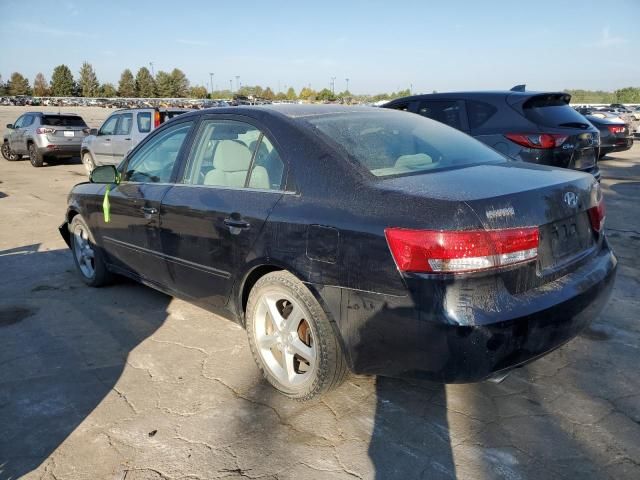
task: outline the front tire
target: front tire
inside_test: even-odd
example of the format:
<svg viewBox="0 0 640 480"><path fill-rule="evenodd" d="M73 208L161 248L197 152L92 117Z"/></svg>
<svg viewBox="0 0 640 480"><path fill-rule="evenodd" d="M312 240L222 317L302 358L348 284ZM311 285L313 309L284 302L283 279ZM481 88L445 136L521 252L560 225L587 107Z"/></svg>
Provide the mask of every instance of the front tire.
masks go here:
<svg viewBox="0 0 640 480"><path fill-rule="evenodd" d="M42 154L38 152L38 150L35 144L30 143L28 148L29 154L30 163L35 167L43 167L44 161Z"/></svg>
<svg viewBox="0 0 640 480"><path fill-rule="evenodd" d="M320 304L307 288L289 272L277 271L268 274L259 279L250 292L246 310L246 328L251 350L256 363L269 383L285 396L303 401L309 400L337 387L343 382L349 372L343 351L332 324Z"/></svg>
<svg viewBox="0 0 640 480"><path fill-rule="evenodd" d="M74 262L79 273L83 281L88 285L94 287L99 287L110 283L113 277L110 271L107 269L102 250L96 246L93 235L81 215L77 214L69 225L71 249L73 253Z"/></svg>
<svg viewBox="0 0 640 480"><path fill-rule="evenodd" d="M94 168L95 170L95 163L92 156L89 152L84 152L82 156L82 162L85 167L86 171L87 169L87 174L90 175L93 170Z"/></svg>
<svg viewBox="0 0 640 480"><path fill-rule="evenodd" d="M8 161L16 161L21 159L22 155L17 154L12 151L8 142L4 141L2 145L1 150L2 156Z"/></svg>

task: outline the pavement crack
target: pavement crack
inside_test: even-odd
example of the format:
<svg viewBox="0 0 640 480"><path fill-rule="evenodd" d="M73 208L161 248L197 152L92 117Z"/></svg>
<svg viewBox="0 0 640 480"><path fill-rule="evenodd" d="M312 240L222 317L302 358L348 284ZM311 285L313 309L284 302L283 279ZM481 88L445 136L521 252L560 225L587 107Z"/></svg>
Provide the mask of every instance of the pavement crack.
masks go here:
<svg viewBox="0 0 640 480"><path fill-rule="evenodd" d="M180 342L175 342L163 340L159 340L152 337L150 337L150 340L156 343L173 345L178 346L183 348L198 351L208 357L209 353L203 349L199 347L192 346L184 344Z"/></svg>

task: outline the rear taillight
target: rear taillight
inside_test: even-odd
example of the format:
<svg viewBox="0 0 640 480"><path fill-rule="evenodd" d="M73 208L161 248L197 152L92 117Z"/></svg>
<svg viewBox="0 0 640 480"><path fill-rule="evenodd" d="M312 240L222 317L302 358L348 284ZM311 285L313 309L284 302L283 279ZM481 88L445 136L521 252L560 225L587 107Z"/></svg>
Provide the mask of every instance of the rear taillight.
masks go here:
<svg viewBox="0 0 640 480"><path fill-rule="evenodd" d="M519 228L496 230L443 231L390 228L385 229L385 235L390 249L399 270L406 272L455 273L478 271L497 268L534 260L537 256L539 241L539 232L538 227Z"/></svg>
<svg viewBox="0 0 640 480"><path fill-rule="evenodd" d="M90 133L90 128L86 127L88 128L83 128L82 131L84 134L89 135Z"/></svg>
<svg viewBox="0 0 640 480"><path fill-rule="evenodd" d="M50 134L55 133L56 130L52 128L46 128L40 127L36 129L36 133L39 134Z"/></svg>
<svg viewBox="0 0 640 480"><path fill-rule="evenodd" d="M592 193L595 202L595 206L590 208L588 211L591 226L594 231L599 233L603 230L606 217L606 213L604 199L601 189L600 183L594 184L594 189Z"/></svg>
<svg viewBox="0 0 640 480"><path fill-rule="evenodd" d="M624 126L614 125L611 125L607 126L608 130L613 134L617 134L622 133L624 132L625 128Z"/></svg>
<svg viewBox="0 0 640 480"><path fill-rule="evenodd" d="M534 133L530 134L522 133L509 133L504 136L514 142L520 145L528 148L541 149L548 149L558 147L562 145L567 140L568 136L560 134L550 134L546 133L540 134Z"/></svg>
<svg viewBox="0 0 640 480"><path fill-rule="evenodd" d="M154 115L154 127L156 128L160 126L161 121L160 116L160 112L158 111L156 111Z"/></svg>

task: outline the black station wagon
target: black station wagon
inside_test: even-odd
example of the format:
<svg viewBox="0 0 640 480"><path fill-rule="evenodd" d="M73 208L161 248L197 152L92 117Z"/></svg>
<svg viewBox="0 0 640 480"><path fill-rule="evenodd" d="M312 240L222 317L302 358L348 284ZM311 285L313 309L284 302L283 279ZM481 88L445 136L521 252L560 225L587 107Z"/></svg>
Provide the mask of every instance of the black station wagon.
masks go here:
<svg viewBox="0 0 640 480"><path fill-rule="evenodd" d="M184 114L166 123L141 142L118 167L104 166L93 170L90 183L77 184L70 193L66 218L60 230L72 250L76 266L87 285L102 286L119 273L233 319L245 327L255 360L269 382L290 398L308 399L339 385L348 372L425 378L445 382L471 382L499 376L554 349L574 337L600 312L611 291L617 262L605 237L602 192L592 174L512 161L460 131L429 119L392 110L358 107L285 105L281 106L221 108Z"/></svg>

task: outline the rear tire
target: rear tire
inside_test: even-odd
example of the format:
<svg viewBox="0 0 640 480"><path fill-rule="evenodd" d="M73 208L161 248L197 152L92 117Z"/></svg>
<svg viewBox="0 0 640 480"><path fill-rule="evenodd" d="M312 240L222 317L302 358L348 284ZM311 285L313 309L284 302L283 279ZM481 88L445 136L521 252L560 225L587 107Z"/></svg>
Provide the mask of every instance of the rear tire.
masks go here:
<svg viewBox="0 0 640 480"><path fill-rule="evenodd" d="M83 281L88 285L92 287L100 287L111 283L113 279L113 274L107 269L102 250L96 246L93 236L82 216L78 214L74 216L69 226L71 248L73 255L75 265Z"/></svg>
<svg viewBox="0 0 640 480"><path fill-rule="evenodd" d="M284 271L276 271L263 276L256 282L249 295L246 311L246 329L251 350L257 365L267 381L283 395L302 401L306 401L338 387L345 379L349 372L341 344L334 330L334 326L317 300L305 286L291 273Z"/></svg>
<svg viewBox="0 0 640 480"><path fill-rule="evenodd" d="M37 167L42 167L44 163L44 160L42 154L38 152L38 150L34 143L30 143L28 147L29 153L29 158L32 165L32 166Z"/></svg>
<svg viewBox="0 0 640 480"><path fill-rule="evenodd" d="M2 145L1 150L2 156L8 161L16 161L21 159L22 155L14 153L11 149L8 142L4 141Z"/></svg>

